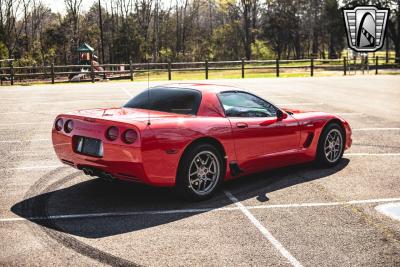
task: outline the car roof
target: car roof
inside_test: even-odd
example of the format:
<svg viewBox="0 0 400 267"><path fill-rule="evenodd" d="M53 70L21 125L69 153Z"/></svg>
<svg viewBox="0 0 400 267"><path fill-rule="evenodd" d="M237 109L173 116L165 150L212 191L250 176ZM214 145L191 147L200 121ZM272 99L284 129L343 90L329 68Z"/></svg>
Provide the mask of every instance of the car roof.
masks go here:
<svg viewBox="0 0 400 267"><path fill-rule="evenodd" d="M213 84L193 83L174 83L172 84L167 84L154 87L152 88L169 88L194 89L203 92L211 92L216 94L221 92L228 91L243 91L243 90L237 87L224 85Z"/></svg>

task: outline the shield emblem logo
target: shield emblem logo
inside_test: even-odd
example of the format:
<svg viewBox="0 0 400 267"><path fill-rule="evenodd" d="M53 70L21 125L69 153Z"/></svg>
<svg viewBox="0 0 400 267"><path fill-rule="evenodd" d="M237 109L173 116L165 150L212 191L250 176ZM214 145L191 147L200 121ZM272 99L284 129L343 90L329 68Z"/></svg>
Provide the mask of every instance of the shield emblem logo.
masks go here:
<svg viewBox="0 0 400 267"><path fill-rule="evenodd" d="M353 9L343 9L343 13L347 34L348 46L352 49L358 52L374 52L382 48L383 46L386 30L386 25L389 14L389 9L383 8L378 9L376 6L358 6Z"/></svg>

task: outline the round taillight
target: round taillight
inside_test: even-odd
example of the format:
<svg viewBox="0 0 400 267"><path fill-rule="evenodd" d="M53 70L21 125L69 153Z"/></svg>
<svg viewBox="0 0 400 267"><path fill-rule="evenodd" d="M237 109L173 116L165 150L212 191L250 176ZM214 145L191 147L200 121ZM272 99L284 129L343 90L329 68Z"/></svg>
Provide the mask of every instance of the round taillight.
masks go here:
<svg viewBox="0 0 400 267"><path fill-rule="evenodd" d="M68 133L72 132L73 128L73 124L74 124L72 120L67 120L69 121L66 121L64 128L64 130L67 134Z"/></svg>
<svg viewBox="0 0 400 267"><path fill-rule="evenodd" d="M125 131L122 136L122 140L126 143L131 144L135 142L137 140L138 136L137 132L133 130L129 129Z"/></svg>
<svg viewBox="0 0 400 267"><path fill-rule="evenodd" d="M56 120L55 124L55 128L57 131L61 131L61 130L63 127L63 120L64 119L60 118Z"/></svg>
<svg viewBox="0 0 400 267"><path fill-rule="evenodd" d="M119 131L117 127L113 126L109 128L108 128L106 132L106 138L111 141L113 141L117 139L119 134Z"/></svg>

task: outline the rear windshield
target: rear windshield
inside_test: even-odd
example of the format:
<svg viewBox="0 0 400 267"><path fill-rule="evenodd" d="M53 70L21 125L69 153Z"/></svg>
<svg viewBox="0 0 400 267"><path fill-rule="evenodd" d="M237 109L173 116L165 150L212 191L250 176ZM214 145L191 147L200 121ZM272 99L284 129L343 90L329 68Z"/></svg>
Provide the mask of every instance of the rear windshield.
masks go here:
<svg viewBox="0 0 400 267"><path fill-rule="evenodd" d="M124 107L131 108L136 108L153 110L165 112L184 114L191 115L196 115L198 110L201 99L201 93L197 90L177 88L152 88L139 94L130 100Z"/></svg>

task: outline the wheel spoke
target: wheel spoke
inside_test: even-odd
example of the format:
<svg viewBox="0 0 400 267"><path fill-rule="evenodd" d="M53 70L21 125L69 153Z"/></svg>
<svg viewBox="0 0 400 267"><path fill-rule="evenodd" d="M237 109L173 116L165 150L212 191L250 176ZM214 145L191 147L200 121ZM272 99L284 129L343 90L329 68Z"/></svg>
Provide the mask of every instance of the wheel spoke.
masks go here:
<svg viewBox="0 0 400 267"><path fill-rule="evenodd" d="M325 157L329 162L333 163L339 159L340 158L343 147L342 137L342 133L336 128L332 129L331 130L326 136L324 147Z"/></svg>
<svg viewBox="0 0 400 267"><path fill-rule="evenodd" d="M195 184L195 183L200 181L200 179L198 178L194 179L191 180L191 184Z"/></svg>
<svg viewBox="0 0 400 267"><path fill-rule="evenodd" d="M193 191L198 194L201 195L209 193L216 185L220 172L220 166L217 157L212 153L208 151L204 151L196 155L192 161L189 170L188 174L189 182Z"/></svg>

